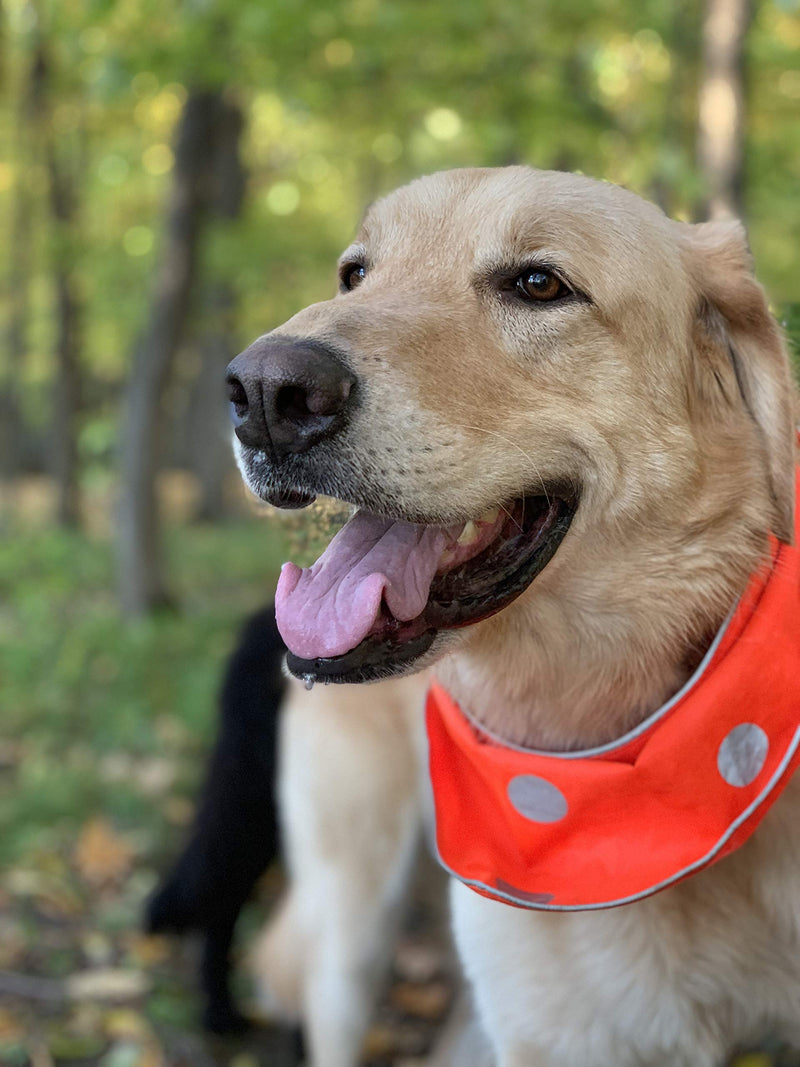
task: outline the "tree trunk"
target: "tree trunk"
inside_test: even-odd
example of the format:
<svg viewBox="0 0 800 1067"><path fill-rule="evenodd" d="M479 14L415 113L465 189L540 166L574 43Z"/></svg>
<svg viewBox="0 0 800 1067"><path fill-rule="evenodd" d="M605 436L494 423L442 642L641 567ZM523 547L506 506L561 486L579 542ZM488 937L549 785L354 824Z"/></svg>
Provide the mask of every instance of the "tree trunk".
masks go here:
<svg viewBox="0 0 800 1067"><path fill-rule="evenodd" d="M705 190L703 213L706 217L717 218L742 214L744 113L744 43L752 16L752 0L706 0L703 33L702 69L699 91L697 154L699 170L704 180Z"/></svg>
<svg viewBox="0 0 800 1067"><path fill-rule="evenodd" d="M225 391L224 372L226 365L236 353L235 330L234 326L236 297L233 285L221 280L206 286L204 303L208 311L204 329L198 342L200 359L198 374L193 386L188 415L191 465L198 480L199 496L195 517L201 521L216 521L222 517L225 509L224 488L226 477L233 467L233 457Z"/></svg>
<svg viewBox="0 0 800 1067"><path fill-rule="evenodd" d="M238 350L235 326L237 297L235 288L228 277L211 277L203 303L208 312L201 322L200 364L190 407L190 421L192 466L198 478L200 493L196 518L206 521L218 520L224 514L224 486L226 474L232 469L232 454L224 382L224 368ZM224 98L219 104L215 129L213 181L209 208L221 225L241 217L246 178L240 155L240 145L244 122L240 107Z"/></svg>
<svg viewBox="0 0 800 1067"><path fill-rule="evenodd" d="M76 527L80 518L77 422L80 404L80 377L79 358L81 311L73 274L77 177L71 174L59 152L51 117L50 64L44 42L40 40L35 50L31 79L32 108L36 118L47 175L52 237L52 265L56 310L55 373L50 416L50 464L57 490L56 518L60 525Z"/></svg>
<svg viewBox="0 0 800 1067"><path fill-rule="evenodd" d="M72 258L68 252L75 211L75 201L69 181L59 164L54 145L50 143L48 154L51 208L57 232L54 272L57 317L56 376L51 416L52 424L52 467L57 489L57 520L61 525L73 527L79 525L80 511L79 484L79 463L77 443L77 423L80 406L80 377L79 360L81 312L70 262Z"/></svg>
<svg viewBox="0 0 800 1067"><path fill-rule="evenodd" d="M27 347L27 329L30 309L29 290L32 213L31 196L25 175L31 156L30 133L30 84L23 86L15 113L14 141L10 157L17 161L17 171L12 195L10 231L10 248L14 253L7 256L6 286L8 309L0 366L0 479L10 479L19 475L23 466L25 426L20 405L20 386Z"/></svg>
<svg viewBox="0 0 800 1067"><path fill-rule="evenodd" d="M212 92L195 91L190 94L183 109L177 133L172 188L165 219L160 267L157 272L148 325L136 349L124 400L125 424L121 460L122 480L118 538L120 591L123 609L129 616L141 615L170 603L163 570L156 482L159 460L162 396L187 318L191 288L196 269L197 249L207 195L207 174L218 95Z"/></svg>

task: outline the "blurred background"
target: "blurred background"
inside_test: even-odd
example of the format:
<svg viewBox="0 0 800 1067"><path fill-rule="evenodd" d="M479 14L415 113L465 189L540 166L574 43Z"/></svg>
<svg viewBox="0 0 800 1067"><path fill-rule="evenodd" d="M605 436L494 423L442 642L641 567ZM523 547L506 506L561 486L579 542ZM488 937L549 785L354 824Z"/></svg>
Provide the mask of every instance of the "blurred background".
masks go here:
<svg viewBox="0 0 800 1067"><path fill-rule="evenodd" d="M2 0L0 28L0 230L3 248L0 340L0 1065L102 1064L106 1067L279 1062L253 1047L211 1048L197 1035L189 957L138 932L141 903L182 838L213 729L219 672L242 616L269 600L281 559L307 556L324 519L275 520L248 503L231 463L223 380L229 358L303 305L334 293L334 264L370 199L415 176L448 166L521 164L576 170L626 185L685 221L735 212L747 222L756 268L790 334L800 335L800 10L795 0L528 0L447 4L401 0ZM375 1063L401 1063L401 1051L387 1038ZM750 1067L774 1062L766 1052L749 1056ZM416 1003L435 1017L444 999Z"/></svg>

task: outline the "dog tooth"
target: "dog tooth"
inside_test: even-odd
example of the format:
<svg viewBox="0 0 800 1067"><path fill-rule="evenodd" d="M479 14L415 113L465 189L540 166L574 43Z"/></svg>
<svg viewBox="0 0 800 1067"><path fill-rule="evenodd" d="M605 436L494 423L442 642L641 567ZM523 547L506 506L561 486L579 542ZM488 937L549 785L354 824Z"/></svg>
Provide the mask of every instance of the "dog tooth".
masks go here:
<svg viewBox="0 0 800 1067"><path fill-rule="evenodd" d="M457 544L465 545L472 544L480 535L480 531L473 520L468 520L465 524L463 529L457 540Z"/></svg>
<svg viewBox="0 0 800 1067"><path fill-rule="evenodd" d="M491 507L479 517L478 521L485 524L495 524L499 516L500 511L499 507Z"/></svg>

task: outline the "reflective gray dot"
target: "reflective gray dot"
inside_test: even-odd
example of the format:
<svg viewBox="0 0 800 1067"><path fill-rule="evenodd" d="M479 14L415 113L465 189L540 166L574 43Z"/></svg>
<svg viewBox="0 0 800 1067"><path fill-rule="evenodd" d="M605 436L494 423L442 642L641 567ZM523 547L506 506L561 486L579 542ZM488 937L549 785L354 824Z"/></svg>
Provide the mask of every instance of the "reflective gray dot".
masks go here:
<svg viewBox="0 0 800 1067"><path fill-rule="evenodd" d="M568 810L566 798L556 786L541 777L530 775L519 775L510 781L507 790L509 801L519 814L532 821L543 823L552 823L564 818Z"/></svg>
<svg viewBox="0 0 800 1067"><path fill-rule="evenodd" d="M769 745L768 737L762 728L752 723L743 723L731 730L720 745L717 758L717 764L720 775L730 786L743 787L752 783L762 770L767 756Z"/></svg>

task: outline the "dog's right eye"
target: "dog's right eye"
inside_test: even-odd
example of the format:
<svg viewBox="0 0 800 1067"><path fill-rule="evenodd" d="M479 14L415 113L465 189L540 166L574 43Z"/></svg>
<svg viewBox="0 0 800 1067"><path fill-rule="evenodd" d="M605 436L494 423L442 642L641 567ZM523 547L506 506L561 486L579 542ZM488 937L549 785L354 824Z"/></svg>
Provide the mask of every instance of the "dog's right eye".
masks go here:
<svg viewBox="0 0 800 1067"><path fill-rule="evenodd" d="M341 268L340 275L341 290L350 291L356 287L362 281L366 274L366 267L360 263L350 263L345 265Z"/></svg>
<svg viewBox="0 0 800 1067"><path fill-rule="evenodd" d="M523 272L515 279L515 288L518 295L529 302L551 302L570 294L571 290L551 271L543 269L533 268Z"/></svg>

